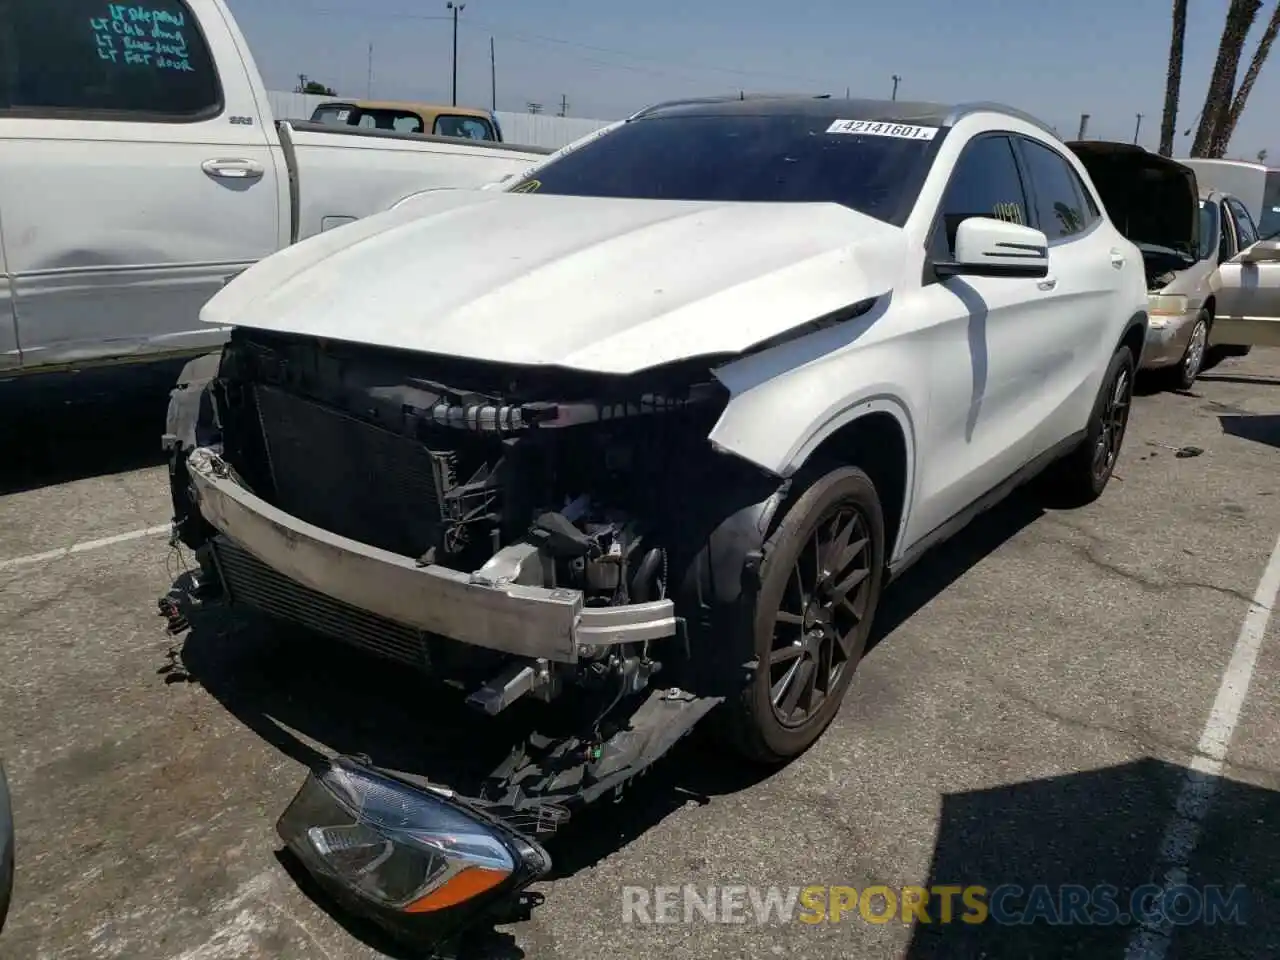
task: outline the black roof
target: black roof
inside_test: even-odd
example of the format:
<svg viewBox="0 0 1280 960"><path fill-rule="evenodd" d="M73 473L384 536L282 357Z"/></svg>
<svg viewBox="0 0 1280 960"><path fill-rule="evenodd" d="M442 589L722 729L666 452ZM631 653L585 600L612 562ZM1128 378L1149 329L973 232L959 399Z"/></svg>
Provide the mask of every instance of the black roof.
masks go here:
<svg viewBox="0 0 1280 960"><path fill-rule="evenodd" d="M950 126L963 114L980 110L1003 113L1037 125L1049 132L1047 124L1014 108L994 103L956 104L868 99L851 99L796 95L749 95L744 98L732 96L660 103L640 112L636 117L713 116L801 116L833 120L842 119L908 123L929 126Z"/></svg>

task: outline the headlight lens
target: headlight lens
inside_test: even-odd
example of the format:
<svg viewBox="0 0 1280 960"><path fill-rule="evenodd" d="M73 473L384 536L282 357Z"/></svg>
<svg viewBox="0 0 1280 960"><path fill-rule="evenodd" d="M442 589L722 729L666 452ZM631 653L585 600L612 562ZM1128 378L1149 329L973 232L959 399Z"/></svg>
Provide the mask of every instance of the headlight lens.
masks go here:
<svg viewBox="0 0 1280 960"><path fill-rule="evenodd" d="M1149 314L1152 318L1180 316L1186 313L1188 309L1188 298L1184 295L1164 294L1166 295L1154 294L1149 296Z"/></svg>
<svg viewBox="0 0 1280 960"><path fill-rule="evenodd" d="M429 914L476 900L505 888L521 888L549 868L549 860L541 848L442 794L385 775L342 758L320 774L311 774L277 825L282 838L310 871L382 909L409 915Z"/></svg>

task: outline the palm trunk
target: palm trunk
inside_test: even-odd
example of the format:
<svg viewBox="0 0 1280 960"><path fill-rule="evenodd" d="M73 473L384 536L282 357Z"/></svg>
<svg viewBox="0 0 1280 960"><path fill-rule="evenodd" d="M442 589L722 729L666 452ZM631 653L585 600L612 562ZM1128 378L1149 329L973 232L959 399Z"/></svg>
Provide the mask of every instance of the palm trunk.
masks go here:
<svg viewBox="0 0 1280 960"><path fill-rule="evenodd" d="M1280 29L1280 3L1278 3L1271 16L1239 88L1215 135L1210 155L1219 159L1224 155L1249 96L1263 65L1268 57L1272 45Z"/></svg>
<svg viewBox="0 0 1280 960"><path fill-rule="evenodd" d="M1162 119L1159 153L1165 156L1172 156L1182 74L1183 53L1186 29L1187 0L1174 0L1172 12L1172 32L1167 75L1164 109Z"/></svg>
<svg viewBox="0 0 1280 960"><path fill-rule="evenodd" d="M1249 32L1262 5L1262 0L1231 0L1220 41L1218 53L1197 132L1191 151L1192 156L1201 157L1207 156L1216 139L1215 135L1221 125L1230 106L1240 59Z"/></svg>

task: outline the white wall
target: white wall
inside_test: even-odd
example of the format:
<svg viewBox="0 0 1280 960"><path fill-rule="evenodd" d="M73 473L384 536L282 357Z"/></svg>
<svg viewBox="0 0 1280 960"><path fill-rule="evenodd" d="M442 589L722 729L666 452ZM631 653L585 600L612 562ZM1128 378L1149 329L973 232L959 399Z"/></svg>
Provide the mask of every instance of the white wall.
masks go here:
<svg viewBox="0 0 1280 960"><path fill-rule="evenodd" d="M510 143L551 148L558 148L607 125L613 121L498 111L497 115L505 140ZM335 98L278 91L267 91L273 116L278 119L309 119L316 105Z"/></svg>

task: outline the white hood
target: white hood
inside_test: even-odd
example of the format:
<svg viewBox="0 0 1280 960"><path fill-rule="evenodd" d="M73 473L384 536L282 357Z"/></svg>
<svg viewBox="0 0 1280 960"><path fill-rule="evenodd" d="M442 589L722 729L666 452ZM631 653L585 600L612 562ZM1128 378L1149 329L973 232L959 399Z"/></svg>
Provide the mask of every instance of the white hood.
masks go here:
<svg viewBox="0 0 1280 960"><path fill-rule="evenodd" d="M905 242L902 230L839 205L655 201L448 190L429 193L393 209L310 239L263 260L230 283L201 311L203 321L496 362L547 365L623 374L687 357L741 351L822 315L888 291L901 266Z"/></svg>

